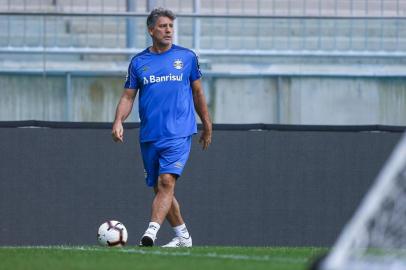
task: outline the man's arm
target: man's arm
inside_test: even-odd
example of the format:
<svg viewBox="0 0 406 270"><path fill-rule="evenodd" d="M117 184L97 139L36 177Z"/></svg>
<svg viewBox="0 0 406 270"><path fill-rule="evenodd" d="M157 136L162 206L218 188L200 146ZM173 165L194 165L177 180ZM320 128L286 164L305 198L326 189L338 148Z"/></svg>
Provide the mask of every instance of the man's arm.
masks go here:
<svg viewBox="0 0 406 270"><path fill-rule="evenodd" d="M118 142L118 141L123 142L123 135L124 131L122 123L123 123L130 113L132 109L135 97L136 97L137 91L138 90L130 89L125 89L123 93L117 106L115 118L113 125L112 132L113 141Z"/></svg>
<svg viewBox="0 0 406 270"><path fill-rule="evenodd" d="M203 149L207 149L210 143L211 143L212 129L212 125L209 114L207 105L204 94L203 88L200 79L199 79L192 82L193 97L195 109L198 114L203 125L203 130L198 143L202 143Z"/></svg>

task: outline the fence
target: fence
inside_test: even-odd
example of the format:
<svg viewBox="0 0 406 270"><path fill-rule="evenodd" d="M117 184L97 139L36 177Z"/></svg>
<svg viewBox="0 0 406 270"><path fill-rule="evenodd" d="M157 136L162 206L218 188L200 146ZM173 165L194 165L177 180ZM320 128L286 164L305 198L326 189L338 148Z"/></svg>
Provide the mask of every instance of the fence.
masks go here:
<svg viewBox="0 0 406 270"><path fill-rule="evenodd" d="M177 42L187 47L191 47L203 55L316 55L327 56L331 55L390 56L404 56L406 49L406 0L373 0L323 1L319 0L229 1L116 1L54 1L45 2L25 1L3 1L0 12L0 24L5 31L0 34L0 52L15 53L66 53L133 54L149 44L149 38L145 30L146 11L157 5L167 6L178 12Z"/></svg>

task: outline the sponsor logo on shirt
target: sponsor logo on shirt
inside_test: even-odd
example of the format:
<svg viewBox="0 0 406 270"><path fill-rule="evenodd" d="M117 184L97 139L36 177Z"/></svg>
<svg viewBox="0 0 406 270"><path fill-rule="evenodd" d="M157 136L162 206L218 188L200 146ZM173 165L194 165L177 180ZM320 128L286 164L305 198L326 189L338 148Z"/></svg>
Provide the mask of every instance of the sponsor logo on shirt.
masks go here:
<svg viewBox="0 0 406 270"><path fill-rule="evenodd" d="M161 76L150 75L149 77L143 77L143 84L146 85L148 84L172 81L182 81L183 77L183 73L182 73L179 75L174 75L170 73L169 75L165 75Z"/></svg>

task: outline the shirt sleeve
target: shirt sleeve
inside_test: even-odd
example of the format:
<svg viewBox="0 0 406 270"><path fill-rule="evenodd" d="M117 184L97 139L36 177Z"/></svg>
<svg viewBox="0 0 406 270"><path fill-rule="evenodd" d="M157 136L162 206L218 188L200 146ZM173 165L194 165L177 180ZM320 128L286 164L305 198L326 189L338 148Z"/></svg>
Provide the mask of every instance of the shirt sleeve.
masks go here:
<svg viewBox="0 0 406 270"><path fill-rule="evenodd" d="M133 62L131 61L129 65L128 69L124 86L124 88L135 89L139 88L138 87L138 83L137 76L135 70L133 66Z"/></svg>
<svg viewBox="0 0 406 270"><path fill-rule="evenodd" d="M189 78L190 82L192 82L202 77L202 75L199 64L197 55L195 54L193 54L192 59L192 63L191 70Z"/></svg>

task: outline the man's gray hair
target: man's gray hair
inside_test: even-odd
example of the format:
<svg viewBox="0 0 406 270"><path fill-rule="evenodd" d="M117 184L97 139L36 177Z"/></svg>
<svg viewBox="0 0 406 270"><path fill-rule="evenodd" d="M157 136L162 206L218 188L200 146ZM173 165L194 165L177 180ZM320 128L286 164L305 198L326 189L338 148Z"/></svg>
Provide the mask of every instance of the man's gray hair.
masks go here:
<svg viewBox="0 0 406 270"><path fill-rule="evenodd" d="M147 27L150 28L154 27L159 17L167 17L171 19L171 20L175 20L176 19L176 15L170 10L160 7L153 9L147 19Z"/></svg>

